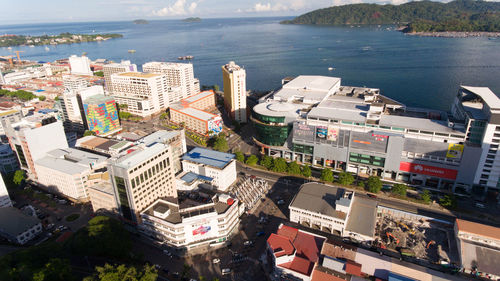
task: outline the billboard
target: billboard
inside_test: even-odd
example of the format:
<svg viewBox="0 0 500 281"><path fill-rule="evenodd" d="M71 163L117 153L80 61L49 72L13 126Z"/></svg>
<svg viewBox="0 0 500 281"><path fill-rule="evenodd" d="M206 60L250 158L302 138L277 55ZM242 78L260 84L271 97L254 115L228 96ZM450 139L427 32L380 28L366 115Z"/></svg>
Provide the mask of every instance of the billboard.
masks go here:
<svg viewBox="0 0 500 281"><path fill-rule="evenodd" d="M317 126L316 129L316 137L320 139L326 139L327 137L328 132L328 128L324 126Z"/></svg>
<svg viewBox="0 0 500 281"><path fill-rule="evenodd" d="M214 135L220 133L222 130L222 124L223 126L222 118L220 117L216 117L208 121L208 132L210 135Z"/></svg>
<svg viewBox="0 0 500 281"><path fill-rule="evenodd" d="M458 144L450 144L449 143L448 148L446 155L447 158L451 158L460 159L462 156L464 145Z"/></svg>
<svg viewBox="0 0 500 281"><path fill-rule="evenodd" d="M211 226L201 226L197 228L192 231L192 234L193 236L198 235L203 235L207 233L211 230Z"/></svg>
<svg viewBox="0 0 500 281"><path fill-rule="evenodd" d="M294 138L300 139L301 140L314 141L315 130L314 126L310 126L305 124L297 123L295 123L294 126L293 130Z"/></svg>
<svg viewBox="0 0 500 281"><path fill-rule="evenodd" d="M328 126L328 129L327 140L332 141L336 141L339 133L339 129L335 127L331 126Z"/></svg>
<svg viewBox="0 0 500 281"><path fill-rule="evenodd" d="M443 168L432 166L420 164L405 162L400 162L400 170L402 171L419 174L431 176L448 179L455 180L457 176L457 170Z"/></svg>

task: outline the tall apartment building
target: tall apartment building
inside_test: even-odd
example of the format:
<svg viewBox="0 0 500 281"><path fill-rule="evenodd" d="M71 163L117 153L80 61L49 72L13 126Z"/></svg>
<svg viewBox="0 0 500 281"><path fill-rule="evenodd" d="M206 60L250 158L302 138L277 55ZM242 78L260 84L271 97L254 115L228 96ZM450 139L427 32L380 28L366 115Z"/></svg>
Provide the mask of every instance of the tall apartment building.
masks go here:
<svg viewBox="0 0 500 281"><path fill-rule="evenodd" d="M107 136L119 132L121 129L120 122L118 116L118 112L116 103L113 97L101 95L94 95L83 100L83 105L87 127L87 129L94 132L98 136Z"/></svg>
<svg viewBox="0 0 500 281"><path fill-rule="evenodd" d="M134 147L134 151L120 155L109 160L108 169L118 205L118 209L120 213L126 220L137 223L140 222L140 213L147 207L159 198L163 198L175 202L177 197L177 193L176 189L171 146L158 142L147 145L141 145Z"/></svg>
<svg viewBox="0 0 500 281"><path fill-rule="evenodd" d="M64 125L67 130L82 132L88 128L86 117L83 104L83 100L91 97L97 95L104 95L104 91L102 86L92 86L88 87L70 90L63 93L63 100L62 104Z"/></svg>
<svg viewBox="0 0 500 281"><path fill-rule="evenodd" d="M69 147L63 127L62 122L56 120L55 117L49 117L42 115L36 115L34 116L26 117L20 122L12 124L6 130L6 134L10 143L12 150L16 152L21 168L25 170L36 178L35 162L46 155L46 153L52 150L60 148L63 149Z"/></svg>
<svg viewBox="0 0 500 281"><path fill-rule="evenodd" d="M71 74L82 75L91 76L94 74L93 73L90 67L90 61L88 57L84 56L79 57L75 55L73 55L69 57L69 62L71 69Z"/></svg>
<svg viewBox="0 0 500 281"><path fill-rule="evenodd" d="M9 194L2 176L0 173L0 208L7 207L11 207L12 205Z"/></svg>
<svg viewBox="0 0 500 281"><path fill-rule="evenodd" d="M224 97L224 101L225 107L227 111L234 120L240 123L246 123L247 121L246 89L246 73L245 69L237 65L236 65L234 61L230 61L230 62L222 67L223 79Z"/></svg>
<svg viewBox="0 0 500 281"><path fill-rule="evenodd" d="M500 111L500 99L487 88L461 86L450 113L431 109L412 108L380 94L380 89L341 86L340 78L320 76L299 76L286 84L279 90L264 98L253 109L252 119L256 129L255 141L265 154L313 165L345 170L352 173L372 175L422 186L432 189L463 194L486 195L485 190L498 191L500 170L496 163L498 146L500 142L500 127L497 116Z"/></svg>
<svg viewBox="0 0 500 281"><path fill-rule="evenodd" d="M128 60L124 61L123 59L120 63L112 63L104 65L102 70L104 75L105 83L105 88L110 94L113 90L113 86L111 79L111 75L116 73L129 72L137 72L137 66L134 64L130 64L132 63Z"/></svg>
<svg viewBox="0 0 500 281"><path fill-rule="evenodd" d="M116 101L119 105L127 105L126 111L142 117L148 117L169 107L168 95L169 91L166 75L162 74L133 72L127 72L125 73L111 74L111 80L113 84L113 91L112 96L115 97Z"/></svg>
<svg viewBox="0 0 500 281"><path fill-rule="evenodd" d="M143 65L143 71L148 72L165 74L167 78L167 82L168 86L173 88L180 87L180 96L173 95L170 99L170 103L175 102L192 95L199 93L200 89L198 80L194 78L194 74L193 65L188 63L157 62L149 62Z"/></svg>
<svg viewBox="0 0 500 281"><path fill-rule="evenodd" d="M48 191L60 194L74 200L87 201L89 196L88 189L93 183L88 179L92 176L95 177L99 174L106 173L106 157L91 153L72 148L58 149L47 152L45 156L35 161L35 167L38 179L38 183L44 186Z"/></svg>

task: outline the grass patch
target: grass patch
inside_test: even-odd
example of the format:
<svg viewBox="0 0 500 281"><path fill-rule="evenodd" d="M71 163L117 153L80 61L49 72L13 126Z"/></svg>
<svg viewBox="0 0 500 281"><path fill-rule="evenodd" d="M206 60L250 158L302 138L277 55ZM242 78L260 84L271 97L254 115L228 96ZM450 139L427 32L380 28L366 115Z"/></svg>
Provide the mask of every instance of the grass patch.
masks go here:
<svg viewBox="0 0 500 281"><path fill-rule="evenodd" d="M66 219L67 222L71 222L74 221L80 217L80 215L78 214L72 214L66 217Z"/></svg>

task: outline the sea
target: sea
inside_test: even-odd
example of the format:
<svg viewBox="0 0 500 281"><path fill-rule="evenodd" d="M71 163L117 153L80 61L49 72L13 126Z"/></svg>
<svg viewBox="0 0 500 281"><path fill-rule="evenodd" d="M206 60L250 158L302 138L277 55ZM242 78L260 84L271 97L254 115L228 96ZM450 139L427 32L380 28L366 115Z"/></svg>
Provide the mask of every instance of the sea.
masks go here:
<svg viewBox="0 0 500 281"><path fill-rule="evenodd" d="M66 45L48 46L0 48L0 56L14 54L14 50L21 50L22 59L47 62L84 53L92 60L102 58L115 61L129 60L139 66L148 61L176 61L179 56L192 55L195 75L202 85L222 84L222 65L234 61L247 70L247 89L268 90L279 88L284 77L302 75L324 75L342 78L342 85L379 88L383 94L412 107L424 107L448 111L460 85L487 86L500 96L500 39L492 40L486 37L474 38L444 38L409 36L394 30L395 26L338 26L282 25L279 21L290 18L228 18L224 19L204 19L200 22L184 22L180 20L163 20L151 21L147 24L135 24L131 21L8 25L0 26L0 34L49 35L65 32L76 33L120 33L125 37L106 41ZM127 51L136 50L135 54Z"/></svg>

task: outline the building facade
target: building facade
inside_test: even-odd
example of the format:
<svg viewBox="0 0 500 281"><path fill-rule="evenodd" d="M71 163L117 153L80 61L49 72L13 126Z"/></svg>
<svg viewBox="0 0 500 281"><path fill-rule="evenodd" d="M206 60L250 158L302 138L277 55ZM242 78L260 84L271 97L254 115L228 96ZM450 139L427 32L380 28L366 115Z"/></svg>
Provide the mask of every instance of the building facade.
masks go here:
<svg viewBox="0 0 500 281"><path fill-rule="evenodd" d="M127 106L123 110L142 117L149 117L154 114L158 113L169 107L169 99L168 101L169 90L166 75L162 74L133 72L127 72L125 73L120 73L112 74L111 77L113 88L112 94L118 104Z"/></svg>
<svg viewBox="0 0 500 281"><path fill-rule="evenodd" d="M42 225L39 219L35 217L24 215L19 209L12 207L5 207L0 209L0 235L12 242L22 245L26 244L28 242L34 238L40 233L42 232Z"/></svg>
<svg viewBox="0 0 500 281"><path fill-rule="evenodd" d="M113 86L112 84L111 75L116 73L131 72L137 72L137 67L135 64L131 64L131 62L127 60L125 61L123 60L119 63L112 63L104 65L103 66L103 73L105 81L105 89L108 93L112 93Z"/></svg>
<svg viewBox="0 0 500 281"><path fill-rule="evenodd" d="M170 146L172 155L172 165L174 169L174 173L179 173L182 169L181 161L182 155L184 155L187 151L185 138L185 134L184 130L179 130L171 131L161 130L153 133L138 140L139 144L149 145L155 143L162 143Z"/></svg>
<svg viewBox="0 0 500 281"><path fill-rule="evenodd" d="M11 202L9 194L4 181L3 178L3 177L0 173L0 208L7 207L12 207L12 202Z"/></svg>
<svg viewBox="0 0 500 281"><path fill-rule="evenodd" d="M93 211L95 212L104 210L109 212L116 213L118 212L118 205L116 200L116 196L113 189L112 185L108 182L104 182L89 186L88 191L90 202L91 202Z"/></svg>
<svg viewBox="0 0 500 281"><path fill-rule="evenodd" d="M79 57L75 55L73 55L69 57L69 62L71 69L71 74L80 75L92 76L94 74L93 73L90 67L90 61L88 57L84 56Z"/></svg>
<svg viewBox="0 0 500 281"><path fill-rule="evenodd" d="M170 103L180 101L180 100L192 95L198 94L200 90L199 83L194 77L193 65L189 63L156 62L147 62L142 67L144 72L158 73L165 74L167 78L167 83L169 87L175 88L179 88L179 91L175 91L172 93L179 93L176 95L170 95Z"/></svg>
<svg viewBox="0 0 500 281"><path fill-rule="evenodd" d="M230 115L232 119L240 123L246 123L247 121L246 89L246 73L245 69L237 65L232 61L222 67L223 80L224 96L224 101L225 107L227 111Z"/></svg>
<svg viewBox="0 0 500 281"><path fill-rule="evenodd" d="M147 207L159 198L165 198L171 201L175 201L177 194L175 187L175 178L172 157L172 151L171 146L158 142L147 145L142 145L134 147L135 150L110 159L108 169L118 205L118 210L125 219L133 223L140 223L140 213Z"/></svg>
<svg viewBox="0 0 500 281"><path fill-rule="evenodd" d="M84 100L83 104L87 126L87 129L94 132L98 136L107 136L121 131L120 121L118 115L118 111L115 99L113 97L101 95L94 95Z"/></svg>
<svg viewBox="0 0 500 281"><path fill-rule="evenodd" d="M14 172L19 168L18 160L16 155L12 149L9 144L3 143L4 144L0 144L0 172L4 174L6 174Z"/></svg>

